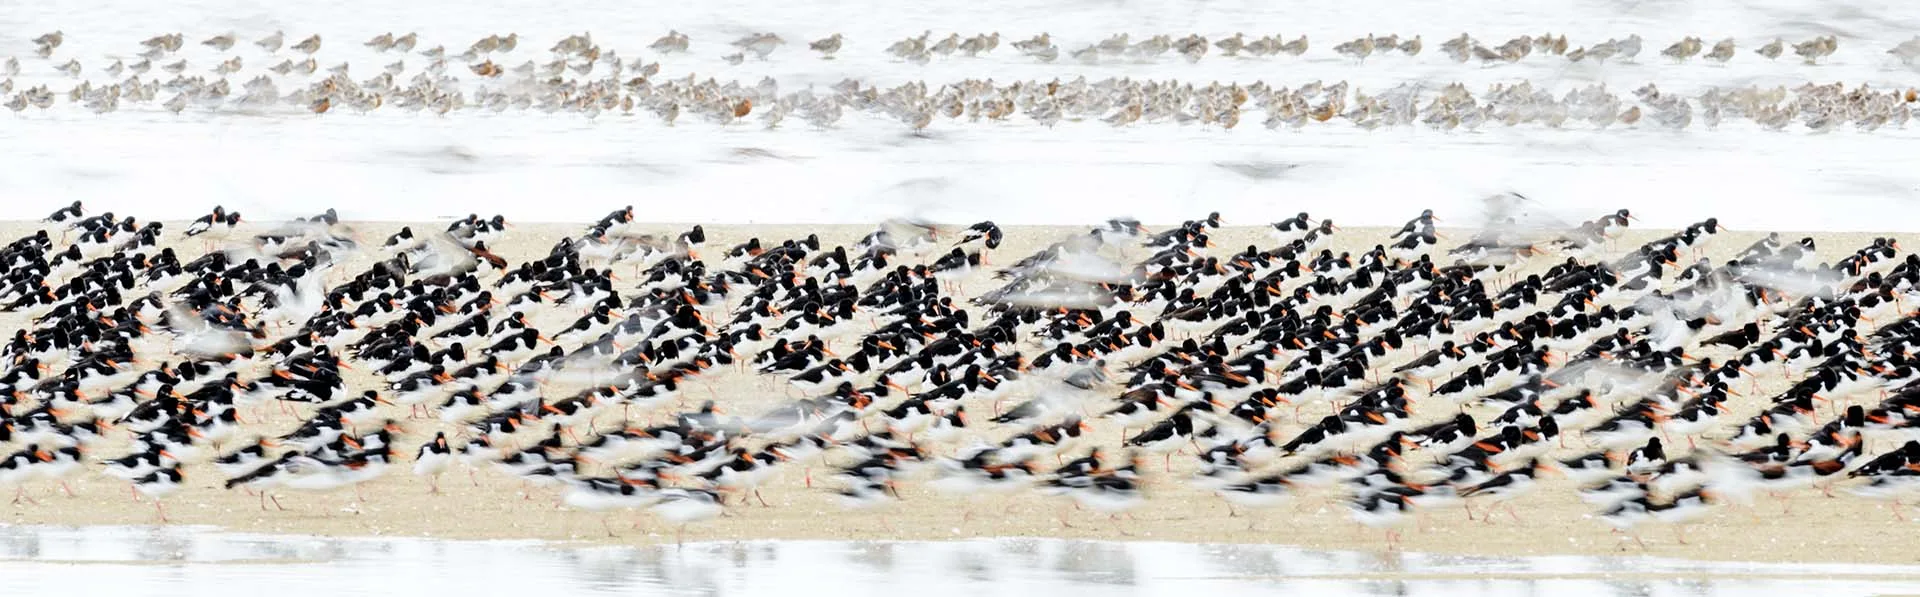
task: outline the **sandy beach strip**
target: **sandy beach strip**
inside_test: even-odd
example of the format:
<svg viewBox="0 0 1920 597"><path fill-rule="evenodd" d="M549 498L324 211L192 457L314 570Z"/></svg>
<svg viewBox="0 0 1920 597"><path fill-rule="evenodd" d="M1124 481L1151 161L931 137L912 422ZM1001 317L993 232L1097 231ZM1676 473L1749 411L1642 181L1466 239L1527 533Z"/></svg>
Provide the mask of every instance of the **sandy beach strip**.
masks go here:
<svg viewBox="0 0 1920 597"><path fill-rule="evenodd" d="M1172 459L1172 472L1149 467L1146 504L1117 519L1074 508L1069 501L1028 492L1009 496L954 496L935 492L917 479L901 484L902 500L873 510L846 511L824 481L822 463L783 465L760 493L772 505L764 507L750 497L729 506L724 517L687 528L688 541L750 539L947 539L1002 536L1030 536L1164 541L1292 544L1310 548L1377 550L1383 546L1381 531L1354 523L1338 493L1309 493L1272 509L1230 513L1225 501L1185 480L1198 463L1189 455ZM350 491L282 494L287 511L261 511L256 497L220 488L225 477L206 463L188 465L185 489L166 502L174 524L210 525L247 532L497 539L503 538L622 543L673 541L674 529L642 512L617 512L610 519L619 536L608 538L601 525L608 516L557 506L558 488L533 488L490 468L469 477L459 466L441 479L442 494L429 495L427 481L408 473L414 448L438 431L459 431L437 419L408 421L405 407L385 407L407 430L398 442L400 458L385 476L363 485L364 504ZM1748 506L1720 506L1686 529L1686 544L1661 524L1642 527L1646 554L1693 559L1910 564L1920 561L1920 537L1912 523L1896 521L1884 502L1808 489ZM1404 549L1420 552L1509 555L1637 553L1642 549L1601 524L1564 478L1549 476L1537 490L1515 501L1514 516L1501 511L1486 521L1470 521L1459 508L1427 512L1405 529ZM71 482L75 498L49 483L29 484L27 493L39 503L0 504L8 523L73 525L153 523L152 505L134 502L127 484L100 474L95 463L90 472ZM730 369L687 391L681 411L709 397L731 414L748 418L791 399L782 380ZM825 246L853 243L871 226L706 226L712 252L756 236L766 242L818 233ZM544 255L561 238L581 234L581 224L516 224L493 249L513 262ZM993 263L1010 263L1082 227L1012 227ZM1786 383L1776 377L1732 400L1721 433L1759 411ZM1218 254L1247 245L1272 246L1263 226L1222 228L1215 235ZM1341 229L1332 251L1360 253L1386 240L1390 228ZM1709 244L1706 256L1723 261L1766 233L1737 229L1739 221L1726 222L1735 227ZM1811 233L1829 262L1867 244L1877 235ZM249 418L242 436L285 433L296 421L268 408L268 419ZM365 246L375 247L403 223L350 223ZM963 441L1004 439L1017 429L978 418ZM1116 453L1123 433L1114 422L1092 419L1094 441ZM334 272L335 279L363 270L379 256L377 250L364 250ZM125 454L125 433L115 433L90 455L107 459ZM548 309L534 323L551 332L579 315ZM1671 230L1634 230L1618 242L1618 253ZM968 294L992 289L991 267L963 282ZM31 233L39 223L0 223L6 241ZM169 243L188 256L200 253L203 242L169 235ZM0 332L28 325L22 314L0 314ZM348 371L353 391L375 387L366 372ZM1588 451L1572 438L1553 457ZM1893 447L1868 433L1869 455ZM1452 412L1422 412L1414 415L1422 423L1451 416ZM547 394L558 399L578 389L555 385ZM233 237L264 230L267 224L244 225ZM1464 232L1440 240L1442 249L1465 240ZM645 227L669 234L686 226L662 224ZM441 229L446 223L414 222L416 229ZM1537 257L1528 267L1543 268L1556 260ZM598 428L611 429L619 423L601 416ZM935 448L939 455L952 454L952 444ZM992 405L980 404L969 411L989 413ZM545 433L539 429L521 432L528 439ZM1008 406L1026 397L1008 396ZM1288 421L1288 433L1303 426ZM185 223L168 223L170 233Z"/></svg>

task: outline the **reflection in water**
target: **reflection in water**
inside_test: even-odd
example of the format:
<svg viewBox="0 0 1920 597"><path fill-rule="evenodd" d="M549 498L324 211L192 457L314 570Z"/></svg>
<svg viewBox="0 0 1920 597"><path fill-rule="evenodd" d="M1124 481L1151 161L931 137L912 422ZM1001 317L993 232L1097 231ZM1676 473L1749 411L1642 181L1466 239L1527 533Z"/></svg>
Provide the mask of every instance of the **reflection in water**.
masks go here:
<svg viewBox="0 0 1920 597"><path fill-rule="evenodd" d="M40 559L42 540L38 533L0 533L0 559L17 560L25 560Z"/></svg>
<svg viewBox="0 0 1920 597"><path fill-rule="evenodd" d="M1015 569L1034 569L1040 567L1040 541L1030 538L1008 538L993 542L998 552L1005 555L1004 564Z"/></svg>
<svg viewBox="0 0 1920 597"><path fill-rule="evenodd" d="M657 567L656 563L642 561L638 553L633 550L612 548L588 548L573 550L558 550L557 554L563 565L572 571L571 577L591 591L616 591L636 584L648 577L647 572Z"/></svg>
<svg viewBox="0 0 1920 597"><path fill-rule="evenodd" d="M1300 595L1521 595L1634 597L1660 595L1854 595L1920 592L1920 567L1711 563L1645 558L1555 556L1530 558L1311 551L1281 546L1106 542L1020 538L942 542L848 542L814 541L699 543L683 546L576 546L524 541L441 541L420 539L283 537L224 533L194 527L0 527L0 594L93 594L194 595L269 592L275 597L354 594L506 594L537 590L538 594L809 595L917 597L1025 593L1159 595L1198 591Z"/></svg>
<svg viewBox="0 0 1920 597"><path fill-rule="evenodd" d="M1200 550L1205 554L1207 561L1220 568L1225 574L1241 576L1260 576L1277 577L1285 574L1285 570L1272 555L1272 551L1258 545L1234 544L1201 545Z"/></svg>
<svg viewBox="0 0 1920 597"><path fill-rule="evenodd" d="M996 578L991 566L995 555L986 551L985 546L977 546L973 548L962 550L958 553L954 562L954 570L970 581L982 583L990 583Z"/></svg>
<svg viewBox="0 0 1920 597"><path fill-rule="evenodd" d="M857 563L869 566L875 571L885 575L894 571L894 550L895 544L886 542L868 542L864 541L855 543L849 553L850 559Z"/></svg>
<svg viewBox="0 0 1920 597"><path fill-rule="evenodd" d="M1129 545L1124 543L1109 542L1076 541L1063 543L1052 568L1059 573L1061 578L1080 584L1102 584L1135 585L1133 558Z"/></svg>

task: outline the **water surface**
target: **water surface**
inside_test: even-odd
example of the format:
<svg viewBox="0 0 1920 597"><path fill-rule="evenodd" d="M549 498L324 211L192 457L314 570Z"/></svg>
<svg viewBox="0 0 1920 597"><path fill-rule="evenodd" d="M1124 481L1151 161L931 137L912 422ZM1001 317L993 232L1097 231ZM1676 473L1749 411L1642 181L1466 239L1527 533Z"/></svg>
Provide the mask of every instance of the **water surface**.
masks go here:
<svg viewBox="0 0 1920 597"><path fill-rule="evenodd" d="M273 593L275 597L542 592L549 595L636 594L717 595L1075 595L1164 595L1210 590L1295 595L1522 595L1587 596L1815 594L1829 596L1920 592L1920 567L1868 565L1795 565L1694 562L1644 557L1495 557L1319 551L1268 545L1195 544L1010 538L944 542L767 541L692 543L682 546L578 546L526 541L451 541L409 538L348 538L254 535L187 527L81 527L0 526L0 594L208 595Z"/></svg>

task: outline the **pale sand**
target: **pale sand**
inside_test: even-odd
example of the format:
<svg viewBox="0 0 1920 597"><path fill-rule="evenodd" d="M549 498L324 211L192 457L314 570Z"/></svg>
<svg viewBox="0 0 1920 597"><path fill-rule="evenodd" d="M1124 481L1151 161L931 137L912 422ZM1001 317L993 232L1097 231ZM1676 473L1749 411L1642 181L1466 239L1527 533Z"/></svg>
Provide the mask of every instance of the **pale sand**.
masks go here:
<svg viewBox="0 0 1920 597"><path fill-rule="evenodd" d="M1310 494L1273 509L1229 517L1226 502L1185 482L1195 462L1176 456L1171 475L1151 466L1146 504L1119 520L1072 509L1065 500L1032 494L968 499L940 494L915 481L902 484L903 501L874 510L848 512L822 482L825 469L815 464L813 489L804 488L801 466L785 465L761 492L773 506L733 505L726 516L688 528L685 540L772 539L942 539L993 536L1030 536L1206 542L1288 543L1313 548L1379 550L1383 533L1354 523L1342 502ZM523 484L492 470L481 470L473 487L458 466L440 481L445 493L429 496L427 480L409 474L414 447L438 430L454 431L437 421L407 421L398 461L385 476L363 487L367 502L358 506L350 489L324 494L284 493L280 499L290 510L262 512L253 496L220 488L223 477L208 464L187 467L188 488L166 502L173 523L214 525L243 531L339 535L402 535L476 539L519 538L618 543L672 541L674 530L643 512L616 512L612 523L621 536L608 539L602 529L603 515L556 507L556 489L523 490ZM1805 489L1791 495L1791 515L1782 515L1781 503L1762 499L1757 506L1721 506L1687 529L1688 544L1678 544L1669 530L1652 523L1640 528L1650 555L1719 560L1920 563L1920 533L1890 516L1885 504L1846 495L1830 499ZM1491 522L1468 521L1459 508L1429 512L1424 530L1409 523L1403 547L1410 551L1509 555L1637 553L1640 548L1607 531L1563 478L1549 477L1539 489L1515 501L1520 523L1500 512ZM4 506L8 522L23 524L139 524L156 522L152 505L134 503L125 484L95 472L71 483L79 496L69 499L51 484L35 483L29 489L40 505ZM712 377L716 399L729 413L749 417L787 399L765 379L731 371ZM818 231L826 243L849 243L871 228L863 226L709 226L708 251L717 252L749 236L780 240ZM514 261L542 254L561 236L579 233L583 225L520 224L495 249ZM993 261L1008 264L1075 228L1014 228ZM1360 252L1383 240L1390 229L1348 229L1335 236L1335 250ZM1250 244L1271 245L1262 226L1219 231L1217 254ZM1828 260L1866 244L1873 234L1814 234ZM1761 233L1734 230L1713 240L1709 254L1721 260L1757 239ZM1765 398L1748 394L1735 398L1725 426L1736 425L1760 409ZM361 240L377 246L399 223L357 223ZM279 433L291 428L291 418L278 414L268 423L249 418L248 433ZM1094 436L1102 445L1117 446L1121 431L1112 423L1096 420ZM577 314L548 312L536 322L547 331L570 322ZM1622 250L1669 231L1634 231L1618 245ZM997 441L1016 432L1007 425L969 431ZM125 439L117 432L97 457L124 454ZM7 223L0 230L10 239L32 230L36 224ZM375 254L365 250L340 273L361 271ZM984 270L965 285L974 294L992 286ZM0 314L0 332L23 324L20 314ZM173 240L190 254L198 254L199 242ZM350 372L357 393L370 379ZM688 409L707 393L690 389ZM682 231L683 225L659 225L659 232ZM968 410L984 415L992 407L979 403ZM1422 421L1450 414L1415 412ZM571 395L569 388L552 388L553 397ZM405 408L392 408L394 418L405 418ZM1892 447L1878 441L1869 454ZM1543 267L1552 260L1536 259L1531 266ZM599 419L604 429L617 414ZM1063 512L1073 526L1061 526Z"/></svg>

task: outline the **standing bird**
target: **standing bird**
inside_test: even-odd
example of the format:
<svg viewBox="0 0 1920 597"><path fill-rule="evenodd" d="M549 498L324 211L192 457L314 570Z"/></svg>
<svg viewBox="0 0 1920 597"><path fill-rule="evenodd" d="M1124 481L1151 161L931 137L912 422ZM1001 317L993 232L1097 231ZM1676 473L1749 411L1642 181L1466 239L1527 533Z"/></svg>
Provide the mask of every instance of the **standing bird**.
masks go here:
<svg viewBox="0 0 1920 597"><path fill-rule="evenodd" d="M1831 55L1837 48L1837 38L1833 36L1820 36L1808 41L1792 45L1794 52L1802 58L1805 64L1814 65L1818 59Z"/></svg>
<svg viewBox="0 0 1920 597"><path fill-rule="evenodd" d="M292 46L292 49L310 55L316 53L321 46L321 35L315 34Z"/></svg>
<svg viewBox="0 0 1920 597"><path fill-rule="evenodd" d="M687 52L689 45L689 37L675 30L671 30L668 34L655 41L648 47L656 52L664 54L676 52Z"/></svg>
<svg viewBox="0 0 1920 597"><path fill-rule="evenodd" d="M843 41L843 35L839 33L835 33L829 37L809 43L809 49L822 53L822 59L833 59L835 53L841 49Z"/></svg>
<svg viewBox="0 0 1920 597"><path fill-rule="evenodd" d="M1618 40L1615 47L1617 51L1616 55L1625 61L1632 61L1642 49L1643 38L1637 34L1630 34L1626 39Z"/></svg>
<svg viewBox="0 0 1920 597"><path fill-rule="evenodd" d="M1901 61L1904 65L1911 66L1915 64L1916 60L1920 60L1920 34L1895 46L1894 48L1888 50L1886 53L1895 57Z"/></svg>
<svg viewBox="0 0 1920 597"><path fill-rule="evenodd" d="M1664 56L1672 58L1678 61L1683 61L1696 55L1701 51L1703 41L1699 38L1689 36L1671 45L1661 52Z"/></svg>
<svg viewBox="0 0 1920 597"><path fill-rule="evenodd" d="M78 219L85 213L81 201L76 200L67 206L57 210L44 219L43 222L52 223L67 223Z"/></svg>
<svg viewBox="0 0 1920 597"><path fill-rule="evenodd" d="M1732 38L1726 38L1716 43L1704 58L1721 63L1725 63L1731 59L1735 53L1735 40Z"/></svg>
<svg viewBox="0 0 1920 597"><path fill-rule="evenodd" d="M276 52L282 47L284 40L284 32L277 30L275 32L254 42L257 46L270 53Z"/></svg>
<svg viewBox="0 0 1920 597"><path fill-rule="evenodd" d="M226 213L223 206L216 205L212 212L193 221L186 230L185 235L191 237L206 233L217 224L223 224L226 219Z"/></svg>
<svg viewBox="0 0 1920 597"><path fill-rule="evenodd" d="M178 491L182 486L183 475L179 464L176 463L170 467L158 469L151 473L133 480L135 491L154 500L159 519L164 523L169 522L164 509L163 500L168 496Z"/></svg>
<svg viewBox="0 0 1920 597"><path fill-rule="evenodd" d="M712 490L700 489L670 488L661 490L657 494L660 501L650 507L650 511L667 522L676 525L675 536L676 544L682 544L686 526L692 523L708 520L718 516L724 512L724 507L718 494Z"/></svg>
<svg viewBox="0 0 1920 597"><path fill-rule="evenodd" d="M429 493L439 494L438 480L439 476L446 471L453 459L453 454L447 440L444 431L436 434L432 441L423 444L417 453L413 471L416 476L425 476L429 478L430 488Z"/></svg>
<svg viewBox="0 0 1920 597"><path fill-rule="evenodd" d="M738 48L744 53L751 53L761 60L766 60L769 54L786 42L777 35L772 33L753 33L732 42L732 46Z"/></svg>
<svg viewBox="0 0 1920 597"><path fill-rule="evenodd" d="M1516 522L1520 520L1510 503L1512 499L1531 490L1534 486L1540 465L1539 461L1530 461L1523 466L1517 467L1476 485L1461 490L1459 495L1464 498L1482 498L1491 503L1485 505L1484 514L1490 516L1494 507L1504 505L1509 514Z"/></svg>
<svg viewBox="0 0 1920 597"><path fill-rule="evenodd" d="M1398 48L1403 54L1410 56L1418 55L1422 49L1423 43L1420 35L1417 35L1412 38L1401 42Z"/></svg>

